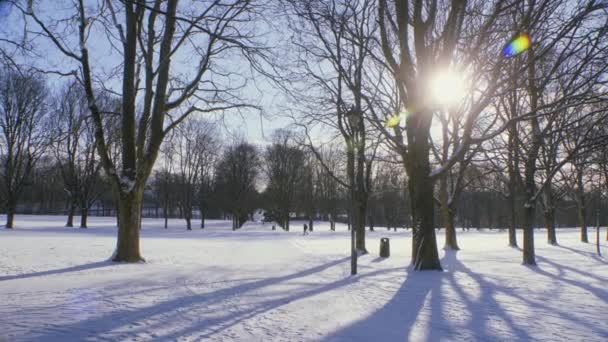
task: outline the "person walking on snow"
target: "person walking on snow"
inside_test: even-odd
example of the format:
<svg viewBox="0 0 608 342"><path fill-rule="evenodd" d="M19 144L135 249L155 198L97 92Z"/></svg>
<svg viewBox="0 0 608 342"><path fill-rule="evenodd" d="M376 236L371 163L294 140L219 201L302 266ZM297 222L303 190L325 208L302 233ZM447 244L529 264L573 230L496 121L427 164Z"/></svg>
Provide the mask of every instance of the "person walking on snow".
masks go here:
<svg viewBox="0 0 608 342"><path fill-rule="evenodd" d="M308 228L307 224L304 224L303 229L304 233L303 231L303 235L308 235Z"/></svg>

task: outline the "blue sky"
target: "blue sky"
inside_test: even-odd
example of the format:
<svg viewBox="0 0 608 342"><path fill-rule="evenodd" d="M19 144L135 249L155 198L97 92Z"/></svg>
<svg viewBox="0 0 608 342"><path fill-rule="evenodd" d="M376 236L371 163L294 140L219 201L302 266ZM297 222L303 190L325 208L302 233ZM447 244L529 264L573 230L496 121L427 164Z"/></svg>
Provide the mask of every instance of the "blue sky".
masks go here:
<svg viewBox="0 0 608 342"><path fill-rule="evenodd" d="M234 136L242 137L255 144L266 144L274 129L286 127L290 121L277 115L279 109L284 107L285 100L282 92L273 87L271 83L259 75L251 74L249 66L240 58L235 58L222 61L231 72L249 74L249 79L242 93L247 102L263 107L262 113L255 110L244 110L240 112L226 112L224 117L212 116L222 122L222 130L225 136L229 141ZM112 46L103 32L93 30L87 42L94 72L99 81L103 82L105 86L118 91L120 87L120 78L115 76L120 60L120 56ZM33 40L38 55L30 58L19 57L18 60L26 64L32 64L42 69L49 70L58 70L63 72L77 69L78 65L73 61L66 57L46 38L39 37ZM21 17L16 10L9 12L7 5L0 3L0 22L5 22L0 28L0 35L8 37L17 35L24 29ZM42 18L67 16L72 13L73 7L69 1L44 1L36 4L35 12ZM187 79L191 76L198 60L191 57L191 51L185 50L173 58L172 69L172 75ZM74 51L78 51L77 32L65 32L65 45L71 47ZM66 78L53 75L48 76L51 90L57 89L65 82L70 81ZM270 46L277 39L274 34L265 38ZM34 24L30 24L29 29L38 29Z"/></svg>

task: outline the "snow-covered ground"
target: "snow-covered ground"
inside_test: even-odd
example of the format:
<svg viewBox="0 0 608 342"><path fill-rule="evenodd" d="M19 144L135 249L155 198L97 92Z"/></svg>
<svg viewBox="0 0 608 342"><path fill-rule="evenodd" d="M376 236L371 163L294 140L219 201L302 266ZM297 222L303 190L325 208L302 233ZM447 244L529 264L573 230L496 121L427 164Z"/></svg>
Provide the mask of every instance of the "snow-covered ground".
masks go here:
<svg viewBox="0 0 608 342"><path fill-rule="evenodd" d="M177 340L234 341L405 341L608 341L608 258L596 256L594 244L579 243L577 230L558 230L559 247L547 246L544 229L536 234L538 267L521 266L521 251L506 246L506 232L488 231L458 232L461 251L457 253L440 251L445 272L415 272L409 269L410 232L379 230L367 234L369 254L359 258L359 276L349 276L349 234L342 225L337 232L330 232L326 223L316 224L313 234L302 236L301 223L294 223L292 232L272 231L269 225L249 224L240 231L231 232L229 222L209 221L205 230L185 231L183 221L173 220L168 230L162 229L162 220L144 220L141 245L146 264L117 264L106 261L114 249L116 229L112 218L90 218L90 229L63 228L64 217L20 216L16 217L16 230L0 229L0 341L173 341ZM378 258L379 240L385 236L391 238L391 258ZM608 256L608 245L602 240L603 252ZM443 242L443 233L439 232L439 242ZM596 238L592 229L589 237Z"/></svg>

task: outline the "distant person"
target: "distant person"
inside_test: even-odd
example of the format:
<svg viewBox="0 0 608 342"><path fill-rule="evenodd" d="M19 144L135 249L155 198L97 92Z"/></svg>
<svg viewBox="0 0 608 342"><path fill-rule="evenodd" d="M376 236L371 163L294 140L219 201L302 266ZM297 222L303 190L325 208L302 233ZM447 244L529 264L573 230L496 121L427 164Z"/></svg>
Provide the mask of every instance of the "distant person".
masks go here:
<svg viewBox="0 0 608 342"><path fill-rule="evenodd" d="M303 227L303 235L308 235L308 228L307 224L304 224Z"/></svg>

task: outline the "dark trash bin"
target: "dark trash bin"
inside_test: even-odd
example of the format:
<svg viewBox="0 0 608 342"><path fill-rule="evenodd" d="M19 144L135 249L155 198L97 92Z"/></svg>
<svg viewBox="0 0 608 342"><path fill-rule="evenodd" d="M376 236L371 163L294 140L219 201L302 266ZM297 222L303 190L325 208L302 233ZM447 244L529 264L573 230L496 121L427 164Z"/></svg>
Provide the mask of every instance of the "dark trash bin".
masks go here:
<svg viewBox="0 0 608 342"><path fill-rule="evenodd" d="M380 239L380 257L388 258L390 255L390 248L389 239L385 237Z"/></svg>

